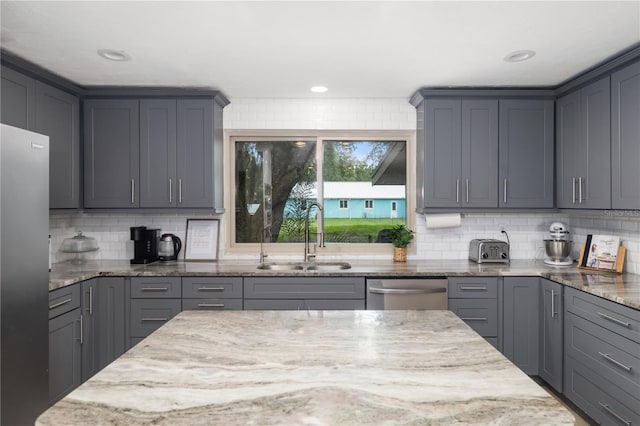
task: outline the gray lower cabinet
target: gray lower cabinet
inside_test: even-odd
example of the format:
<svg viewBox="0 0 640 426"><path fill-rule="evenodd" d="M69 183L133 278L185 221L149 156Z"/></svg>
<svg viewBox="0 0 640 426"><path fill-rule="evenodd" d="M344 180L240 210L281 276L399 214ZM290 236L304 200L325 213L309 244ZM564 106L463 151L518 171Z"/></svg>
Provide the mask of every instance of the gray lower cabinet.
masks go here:
<svg viewBox="0 0 640 426"><path fill-rule="evenodd" d="M101 277L82 282L83 343L82 348L82 380L85 381L125 352L126 348L126 331L125 310L126 306L124 277Z"/></svg>
<svg viewBox="0 0 640 426"><path fill-rule="evenodd" d="M478 333L494 346L499 349L500 335L499 319L500 317L498 277L450 277L448 281L448 309L453 312Z"/></svg>
<svg viewBox="0 0 640 426"><path fill-rule="evenodd" d="M539 342L539 376L543 379L557 391L562 393L563 375L563 326L564 320L563 295L563 285L541 278L540 283L540 322L539 327L540 331Z"/></svg>
<svg viewBox="0 0 640 426"><path fill-rule="evenodd" d="M243 281L242 277L182 277L182 310L243 310Z"/></svg>
<svg viewBox="0 0 640 426"><path fill-rule="evenodd" d="M7 67L1 66L1 80L0 95L1 99L0 120L2 123L28 130L35 131L35 109L36 93L35 80Z"/></svg>
<svg viewBox="0 0 640 426"><path fill-rule="evenodd" d="M139 100L123 99L90 99L84 101L84 208L131 208L140 206L139 194L140 190L139 171Z"/></svg>
<svg viewBox="0 0 640 426"><path fill-rule="evenodd" d="M130 340L131 346L139 342L141 338L146 337L166 323L182 310L182 281L180 277L131 277L130 302Z"/></svg>
<svg viewBox="0 0 640 426"><path fill-rule="evenodd" d="M611 209L611 180L610 173L611 163L610 78L606 77L580 90L558 99L556 105L557 190L557 206L562 208Z"/></svg>
<svg viewBox="0 0 640 426"><path fill-rule="evenodd" d="M284 299L280 300L274 299L250 299L244 301L244 310L365 310L365 300L347 299L309 299L305 300L297 299Z"/></svg>
<svg viewBox="0 0 640 426"><path fill-rule="evenodd" d="M80 285L77 284L49 292L49 404L55 403L81 384L82 378L82 330L80 302Z"/></svg>
<svg viewBox="0 0 640 426"><path fill-rule="evenodd" d="M499 206L510 208L554 208L554 100L531 100L521 99L519 100L499 100Z"/></svg>
<svg viewBox="0 0 640 426"><path fill-rule="evenodd" d="M537 375L539 366L539 278L535 277L505 277L503 288L503 334L502 338L503 346L503 354L528 375Z"/></svg>
<svg viewBox="0 0 640 426"><path fill-rule="evenodd" d="M612 209L640 209L640 167L640 126L638 126L638 117L640 117L640 61L612 74L611 79L611 149Z"/></svg>

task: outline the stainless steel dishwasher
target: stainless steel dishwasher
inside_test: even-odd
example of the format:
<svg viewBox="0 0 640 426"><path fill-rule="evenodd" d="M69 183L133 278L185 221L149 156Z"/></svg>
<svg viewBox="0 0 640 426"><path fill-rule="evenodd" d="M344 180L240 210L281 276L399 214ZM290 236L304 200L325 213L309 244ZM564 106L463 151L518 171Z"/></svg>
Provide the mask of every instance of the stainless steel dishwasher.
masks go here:
<svg viewBox="0 0 640 426"><path fill-rule="evenodd" d="M448 296L447 292L448 282L446 278L419 278L414 279L367 279L367 310L448 310Z"/></svg>

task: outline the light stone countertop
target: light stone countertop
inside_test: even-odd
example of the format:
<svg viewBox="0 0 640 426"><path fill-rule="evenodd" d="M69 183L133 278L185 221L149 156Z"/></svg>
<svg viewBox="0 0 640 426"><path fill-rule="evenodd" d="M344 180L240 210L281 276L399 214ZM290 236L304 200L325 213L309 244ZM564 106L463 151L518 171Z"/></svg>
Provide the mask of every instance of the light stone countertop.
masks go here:
<svg viewBox="0 0 640 426"><path fill-rule="evenodd" d="M304 424L308 425L375 424L425 424L440 425L463 424L574 424L574 417L551 396L451 312L443 311L188 311L180 314L41 415L36 425L122 424L191 425Z"/></svg>
<svg viewBox="0 0 640 426"><path fill-rule="evenodd" d="M352 269L331 272L293 271L265 271L256 269L258 263L230 261L210 262L182 262L156 263L149 265L130 265L128 261L90 261L81 265L74 265L70 263L58 263L53 265L53 270L50 274L50 291L59 288L99 276L271 276L344 276L393 277L438 276L443 277L466 276L540 276L621 304L640 310L640 275L630 274L620 274L582 270L575 267L562 268L545 265L542 261L514 260L509 264L478 264L466 260L426 261L410 261L406 263L394 263L390 260L350 261Z"/></svg>

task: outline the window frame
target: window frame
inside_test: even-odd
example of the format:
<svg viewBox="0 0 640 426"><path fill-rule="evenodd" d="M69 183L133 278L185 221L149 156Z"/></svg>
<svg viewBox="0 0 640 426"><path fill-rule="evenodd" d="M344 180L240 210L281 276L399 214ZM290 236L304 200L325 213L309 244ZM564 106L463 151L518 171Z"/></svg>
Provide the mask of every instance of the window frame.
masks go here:
<svg viewBox="0 0 640 426"><path fill-rule="evenodd" d="M365 199L364 202L364 209L367 210L373 210L374 208L374 200L372 199ZM370 206L369 207L366 205L370 204Z"/></svg>
<svg viewBox="0 0 640 426"><path fill-rule="evenodd" d="M339 209L342 210L348 210L349 208L349 200L347 199L339 199ZM343 208L343 204L344 202L344 206Z"/></svg>
<svg viewBox="0 0 640 426"><path fill-rule="evenodd" d="M220 223L224 228L224 241L220 255L221 259L252 260L257 259L260 251L260 243L235 243L235 143L248 141L267 142L306 140L315 139L316 145L316 165L320 171L323 166L323 155L321 147L325 141L361 141L365 140L376 141L403 141L407 144L406 153L407 172L406 177L406 223L409 228L415 230L416 218L416 146L416 130L410 130L283 130L243 130L225 129L223 153L225 168L223 186L225 212ZM317 250L318 258L341 258L347 256L375 256L392 257L391 244L351 243L332 243ZM279 256L291 260L291 255L302 258L303 243L267 243L263 246L273 260ZM324 184L321 174L317 180L317 199L324 199L323 188ZM409 246L409 254L416 254L416 243Z"/></svg>

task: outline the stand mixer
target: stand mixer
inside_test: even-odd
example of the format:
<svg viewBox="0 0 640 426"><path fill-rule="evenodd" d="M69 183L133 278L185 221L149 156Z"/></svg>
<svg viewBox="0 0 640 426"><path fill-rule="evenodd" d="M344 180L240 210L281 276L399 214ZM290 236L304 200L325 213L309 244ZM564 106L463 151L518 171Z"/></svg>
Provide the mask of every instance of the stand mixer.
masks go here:
<svg viewBox="0 0 640 426"><path fill-rule="evenodd" d="M555 222L550 225L549 231L551 239L544 239L544 245L546 256L543 263L554 266L571 266L574 262L570 255L573 243L568 236L569 232L567 228L567 225L561 222Z"/></svg>

